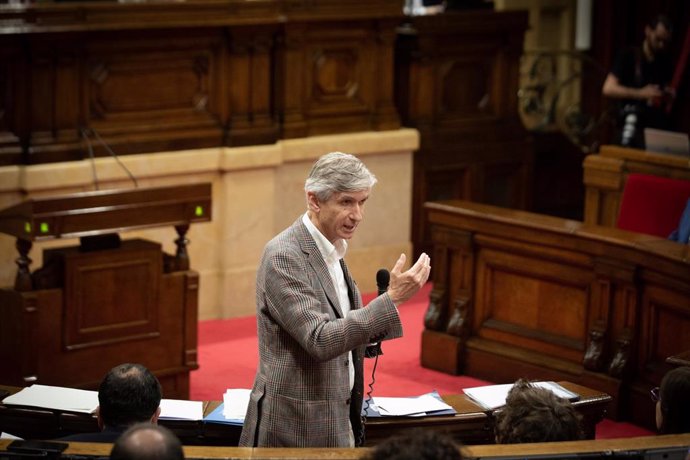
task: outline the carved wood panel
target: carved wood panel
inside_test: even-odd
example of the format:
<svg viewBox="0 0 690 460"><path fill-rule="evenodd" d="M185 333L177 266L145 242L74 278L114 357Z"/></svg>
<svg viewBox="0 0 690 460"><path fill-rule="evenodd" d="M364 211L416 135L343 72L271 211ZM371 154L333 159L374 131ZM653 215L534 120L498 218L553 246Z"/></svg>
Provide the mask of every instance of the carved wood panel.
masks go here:
<svg viewBox="0 0 690 460"><path fill-rule="evenodd" d="M73 320L63 322L64 345L67 350L72 350L146 337L156 337L160 336L158 313L159 275L162 271L162 260L160 256L160 245L151 243L149 249L139 250L136 255L129 251L120 251L116 254L111 251L104 251L100 254L86 254L84 258L77 254L69 254L65 259L65 276L70 282L65 288L65 317Z"/></svg>
<svg viewBox="0 0 690 460"><path fill-rule="evenodd" d="M111 138L112 142L126 144L128 138L139 139L143 142L154 142L160 136L171 138L186 136L207 139L217 146L222 138L221 110L225 106L219 80L224 59L223 36L216 31L189 31L179 36L148 33L136 38L115 35L86 47L84 65L88 84L84 89L86 125L101 132L106 139Z"/></svg>
<svg viewBox="0 0 690 460"><path fill-rule="evenodd" d="M96 130L118 155L223 146L273 143L280 137L302 137L314 134L396 129L401 126L393 100L393 53L397 26L403 16L398 0L336 2L332 1L258 2L223 0L218 2L110 3L62 5L43 3L0 12L0 22L9 26L0 39L0 110L0 164L52 162L83 159L89 156L89 138L96 156L110 154L90 130Z"/></svg>
<svg viewBox="0 0 690 460"><path fill-rule="evenodd" d="M493 251L489 248L482 248L478 252L474 306L474 335L504 343L518 345L523 348L580 363L585 346L589 273L581 268L544 260L538 254L536 248L527 249L529 255Z"/></svg>
<svg viewBox="0 0 690 460"><path fill-rule="evenodd" d="M393 30L395 21L377 21L375 26L358 22L338 22L323 24L287 24L285 28L285 43L278 58L279 93L283 98L284 117L283 136L289 138L338 132L349 132L376 129L395 129L400 125L392 102L393 72Z"/></svg>

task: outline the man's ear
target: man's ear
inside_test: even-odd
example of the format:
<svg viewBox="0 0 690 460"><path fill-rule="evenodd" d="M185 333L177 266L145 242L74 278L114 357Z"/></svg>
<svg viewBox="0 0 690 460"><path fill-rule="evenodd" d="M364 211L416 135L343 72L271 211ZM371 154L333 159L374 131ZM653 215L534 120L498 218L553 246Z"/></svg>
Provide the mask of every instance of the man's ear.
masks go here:
<svg viewBox="0 0 690 460"><path fill-rule="evenodd" d="M310 191L311 192L307 192L307 200L308 208L310 211L317 212L320 208L320 203L315 193Z"/></svg>
<svg viewBox="0 0 690 460"><path fill-rule="evenodd" d="M152 424L156 425L161 412L161 410L160 406L159 406L152 416L150 420Z"/></svg>
<svg viewBox="0 0 690 460"><path fill-rule="evenodd" d="M96 413L98 426L100 431L103 431L105 427L104 424L101 414L100 410L100 406L101 405L97 406L95 413Z"/></svg>

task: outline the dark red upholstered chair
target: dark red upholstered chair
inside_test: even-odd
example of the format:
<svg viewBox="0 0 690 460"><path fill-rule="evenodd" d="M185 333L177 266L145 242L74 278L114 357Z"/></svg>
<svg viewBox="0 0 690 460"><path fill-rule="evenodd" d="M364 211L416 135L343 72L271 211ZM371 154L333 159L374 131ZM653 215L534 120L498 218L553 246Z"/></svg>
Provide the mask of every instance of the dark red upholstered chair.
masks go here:
<svg viewBox="0 0 690 460"><path fill-rule="evenodd" d="M617 224L618 228L631 231L653 235L666 238L678 227L680 219L690 195L690 181L642 174L630 174L627 179L622 196Z"/></svg>

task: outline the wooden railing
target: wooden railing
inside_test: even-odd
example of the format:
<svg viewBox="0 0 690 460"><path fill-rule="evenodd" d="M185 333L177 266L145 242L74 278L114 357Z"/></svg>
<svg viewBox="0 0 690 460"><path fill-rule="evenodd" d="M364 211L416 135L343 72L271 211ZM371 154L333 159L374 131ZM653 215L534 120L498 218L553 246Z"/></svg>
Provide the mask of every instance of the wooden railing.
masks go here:
<svg viewBox="0 0 690 460"><path fill-rule="evenodd" d="M551 380L567 380L606 392L614 397L610 415L615 418L627 418L650 428L654 427L654 405L649 398L649 389L658 385L665 372L670 369L665 358L690 350L690 247L655 237L563 219L467 202L456 201L426 204L433 237L433 289L422 339L422 365L453 374L468 374L499 383L510 382L520 377Z"/></svg>

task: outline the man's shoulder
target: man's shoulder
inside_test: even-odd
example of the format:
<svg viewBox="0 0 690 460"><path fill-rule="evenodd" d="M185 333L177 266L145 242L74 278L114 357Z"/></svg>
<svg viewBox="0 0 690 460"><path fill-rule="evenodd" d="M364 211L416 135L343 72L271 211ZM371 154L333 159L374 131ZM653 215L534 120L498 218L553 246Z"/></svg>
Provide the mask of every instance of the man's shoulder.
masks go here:
<svg viewBox="0 0 690 460"><path fill-rule="evenodd" d="M264 252L268 253L293 249L299 249L309 234L300 218L291 225L272 238L266 245Z"/></svg>

